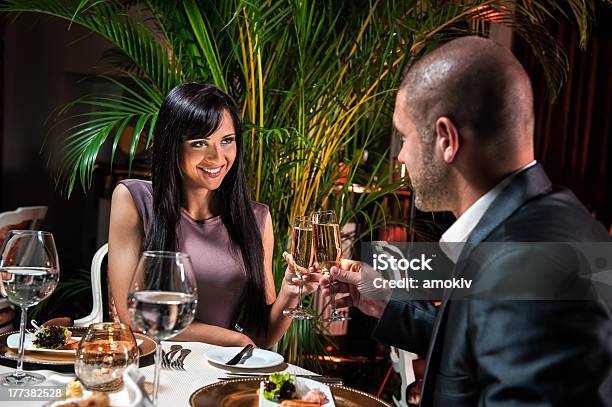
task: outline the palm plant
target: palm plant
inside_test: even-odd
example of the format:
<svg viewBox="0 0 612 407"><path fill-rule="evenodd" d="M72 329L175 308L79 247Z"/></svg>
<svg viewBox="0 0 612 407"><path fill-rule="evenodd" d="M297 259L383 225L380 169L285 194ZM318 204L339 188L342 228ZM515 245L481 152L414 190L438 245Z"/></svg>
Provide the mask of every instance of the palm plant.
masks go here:
<svg viewBox="0 0 612 407"><path fill-rule="evenodd" d="M121 94L84 96L60 110L60 117L68 117L73 106L89 106L89 111L76 115L77 125L66 129L58 181L69 197L79 182L84 191L90 187L97 156L104 143L112 143L112 159L125 127L134 126L129 160L130 164L142 138L149 147L157 112L166 93L176 84L189 80L208 80L230 93L241 105L245 122L245 152L253 198L270 205L276 237L274 271L279 280L284 270L281 254L287 246L291 218L325 206L337 209L344 224L359 219L368 226L352 239L355 243L393 219L388 219L380 200L405 184L401 180L392 182L387 150L392 132L391 121L393 98L403 67L449 37L472 34L487 35L491 21L510 26L531 44L544 69L553 99L565 78L568 64L562 49L544 28L544 20L561 14L577 22L582 40L587 37L595 1L511 0L434 1L418 0L364 0L341 2L330 0L265 0L187 1L157 0L124 1L118 0L7 0L0 7L1 11L46 13L83 26L103 36L116 46L117 73L106 78L121 88ZM279 345L294 363L308 363L304 355L321 347L318 322L301 322L296 322ZM368 193L357 194L352 184L365 185ZM367 170L361 165L367 150L370 157Z"/></svg>

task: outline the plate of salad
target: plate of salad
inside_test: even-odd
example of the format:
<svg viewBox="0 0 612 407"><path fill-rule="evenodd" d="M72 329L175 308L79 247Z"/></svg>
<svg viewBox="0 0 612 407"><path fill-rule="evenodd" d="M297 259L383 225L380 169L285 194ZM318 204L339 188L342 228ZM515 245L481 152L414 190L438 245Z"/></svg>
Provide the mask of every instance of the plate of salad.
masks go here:
<svg viewBox="0 0 612 407"><path fill-rule="evenodd" d="M25 342L24 347L26 351L33 352L40 352L71 355L75 355L81 338L80 336L73 336L73 332L66 327L62 326L47 326L41 328L33 334L29 333L25 335ZM19 333L13 333L6 338L6 345L10 348L16 351L19 347ZM138 347L143 341L141 338L136 340Z"/></svg>
<svg viewBox="0 0 612 407"><path fill-rule="evenodd" d="M310 379L294 377L289 373L272 373L267 379L262 381L260 385L259 398L259 407L273 407L314 406L335 407L334 400L330 387L322 383Z"/></svg>
<svg viewBox="0 0 612 407"><path fill-rule="evenodd" d="M33 334L29 333L25 334L25 342L24 347L26 351L38 351L63 354L75 354L81 337L72 337L72 332L67 328L63 326L48 326L42 328ZM6 340L6 345L12 349L17 350L19 346L19 333L15 333L8 336Z"/></svg>

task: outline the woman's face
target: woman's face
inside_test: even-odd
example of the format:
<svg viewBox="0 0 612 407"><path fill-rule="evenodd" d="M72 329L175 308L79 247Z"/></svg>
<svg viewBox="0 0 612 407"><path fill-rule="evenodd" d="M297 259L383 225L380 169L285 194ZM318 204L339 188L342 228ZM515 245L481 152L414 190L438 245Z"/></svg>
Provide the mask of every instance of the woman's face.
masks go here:
<svg viewBox="0 0 612 407"><path fill-rule="evenodd" d="M185 188L192 188L197 189L204 188L210 190L215 190L219 188L224 178L232 166L236 158L237 151L235 129L229 112L224 111L220 125L216 131L206 138L187 140L182 143L181 168Z"/></svg>

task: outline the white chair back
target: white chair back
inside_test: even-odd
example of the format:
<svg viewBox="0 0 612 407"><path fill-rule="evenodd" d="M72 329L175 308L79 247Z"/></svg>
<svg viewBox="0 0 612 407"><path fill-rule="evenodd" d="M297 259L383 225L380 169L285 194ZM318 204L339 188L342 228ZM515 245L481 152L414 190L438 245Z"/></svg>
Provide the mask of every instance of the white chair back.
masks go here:
<svg viewBox="0 0 612 407"><path fill-rule="evenodd" d="M394 347L390 347L390 356L393 368L401 377L401 396L398 400L394 395L393 398L394 405L398 407L409 407L407 399L407 387L416 381L413 365L413 361L417 359L419 355Z"/></svg>
<svg viewBox="0 0 612 407"><path fill-rule="evenodd" d="M20 225L25 222L37 224L45 218L47 211L47 206L31 206L29 207L20 207L13 211L11 211L0 213L0 227L16 225ZM24 229L28 229L28 227L24 227Z"/></svg>
<svg viewBox="0 0 612 407"><path fill-rule="evenodd" d="M36 229L45 217L47 212L47 206L33 206L29 207L20 207L13 211L4 212L0 213L0 248L10 230L23 229Z"/></svg>
<svg viewBox="0 0 612 407"><path fill-rule="evenodd" d="M393 370L397 372L401 378L401 396L398 400L394 395L393 398L394 405L398 407L408 407L409 405L407 399L407 387L416 381L413 365L413 361L417 359L419 355L394 347L390 347L390 357L392 364ZM377 246L377 253L385 252L390 253L396 258L399 259L404 258L403 253L391 243L383 242L373 242L372 244ZM399 271L395 271L392 277L398 280L406 276L402 276Z"/></svg>
<svg viewBox="0 0 612 407"><path fill-rule="evenodd" d="M102 294L101 271L103 261L108 252L108 242L100 247L94 256L91 265L91 280L93 304L91 313L83 318L76 320L72 323L76 326L89 326L90 324L103 321L103 301Z"/></svg>

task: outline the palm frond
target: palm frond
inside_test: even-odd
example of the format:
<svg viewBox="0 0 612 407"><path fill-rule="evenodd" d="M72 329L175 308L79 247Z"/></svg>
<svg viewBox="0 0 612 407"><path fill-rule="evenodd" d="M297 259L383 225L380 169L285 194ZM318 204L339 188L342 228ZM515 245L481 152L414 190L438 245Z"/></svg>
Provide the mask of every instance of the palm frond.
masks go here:
<svg viewBox="0 0 612 407"><path fill-rule="evenodd" d="M192 31L200 50L192 46L192 50L198 58L200 57L207 61L207 65L210 70L214 84L218 86L221 90L226 90L227 88L216 43L212 40L209 27L207 25L198 5L195 0L184 0L183 7Z"/></svg>
<svg viewBox="0 0 612 407"><path fill-rule="evenodd" d="M119 140L128 125L134 125L134 130L129 155L129 169L133 160L139 140L145 129L148 128L146 144L151 144L152 130L162 99L157 91L136 77L132 77L132 85L137 87L138 91L114 78L106 77L106 79L113 83L122 91L122 95L106 95L86 96L78 99L62 107L59 111L57 116L60 123L70 119L77 119L79 123L67 129L64 143L59 152L62 158L62 164L58 172L56 182L63 185L66 195L70 196L78 179L83 190L88 190L92 182L94 166L101 147L110 136L113 140L111 158L111 166L114 159ZM91 110L86 112L68 116L69 112L77 106Z"/></svg>

